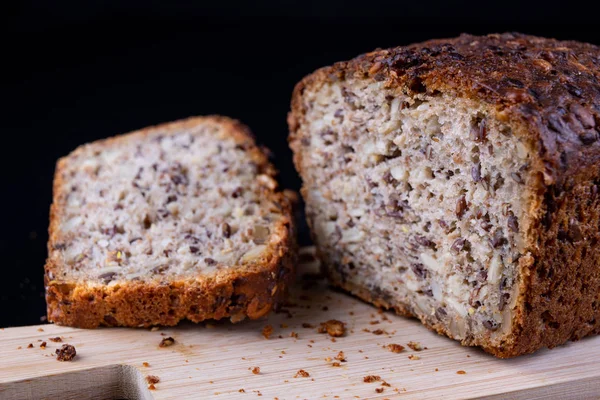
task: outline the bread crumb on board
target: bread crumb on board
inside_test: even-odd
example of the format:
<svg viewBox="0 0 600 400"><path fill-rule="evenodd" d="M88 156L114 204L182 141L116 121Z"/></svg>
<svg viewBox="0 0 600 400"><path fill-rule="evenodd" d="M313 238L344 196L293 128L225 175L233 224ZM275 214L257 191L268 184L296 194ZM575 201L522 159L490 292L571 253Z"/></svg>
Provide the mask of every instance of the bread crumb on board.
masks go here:
<svg viewBox="0 0 600 400"><path fill-rule="evenodd" d="M269 339L271 335L273 332L273 327L270 325L266 325L262 330L262 335L263 335L265 339Z"/></svg>
<svg viewBox="0 0 600 400"><path fill-rule="evenodd" d="M318 333L326 333L333 337L342 337L345 333L345 324L338 320L330 320L321 323L318 329Z"/></svg>
<svg viewBox="0 0 600 400"><path fill-rule="evenodd" d="M302 369L301 369L299 370L298 370L294 377L294 378L303 377L310 377L310 374L306 371Z"/></svg>
<svg viewBox="0 0 600 400"><path fill-rule="evenodd" d="M150 367L150 364L148 362L144 362L143 361L142 366L148 368L146 367Z"/></svg>
<svg viewBox="0 0 600 400"><path fill-rule="evenodd" d="M162 339L159 345L159 347L168 347L174 344L175 343L175 339L171 337L167 337Z"/></svg>
<svg viewBox="0 0 600 400"><path fill-rule="evenodd" d="M379 381L381 381L381 377L377 375L368 375L363 378L363 382L367 383L371 383Z"/></svg>
<svg viewBox="0 0 600 400"><path fill-rule="evenodd" d="M407 343L407 345L408 347L415 351L421 351L428 348L422 346L420 342L411 341Z"/></svg>
<svg viewBox="0 0 600 400"><path fill-rule="evenodd" d="M75 347L69 344L63 344L61 348L60 349L56 349L55 354L56 352L56 359L59 361L72 361L73 359L76 355L76 351Z"/></svg>
<svg viewBox="0 0 600 400"><path fill-rule="evenodd" d="M58 337L55 337L49 338L50 341L55 342L62 342L62 338L57 336Z"/></svg>
<svg viewBox="0 0 600 400"><path fill-rule="evenodd" d="M462 370L458 370L456 373L460 375L462 375L466 374L466 371Z"/></svg>
<svg viewBox="0 0 600 400"><path fill-rule="evenodd" d="M256 375L260 374L260 367L254 366L256 367L249 368L253 374L257 374Z"/></svg>
<svg viewBox="0 0 600 400"><path fill-rule="evenodd" d="M385 346L388 350L394 353L399 353L403 351L405 349L404 346L403 346L399 344L387 344L389 345Z"/></svg>
<svg viewBox="0 0 600 400"><path fill-rule="evenodd" d="M155 384L159 382L160 382L160 378L157 376L153 375L149 375L145 378L148 384Z"/></svg>

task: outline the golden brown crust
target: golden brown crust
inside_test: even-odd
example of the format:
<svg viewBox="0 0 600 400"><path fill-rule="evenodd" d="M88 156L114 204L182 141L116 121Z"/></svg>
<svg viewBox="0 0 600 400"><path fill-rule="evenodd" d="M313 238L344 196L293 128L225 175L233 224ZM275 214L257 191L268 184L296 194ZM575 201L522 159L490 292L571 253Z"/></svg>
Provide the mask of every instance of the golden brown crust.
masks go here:
<svg viewBox="0 0 600 400"><path fill-rule="evenodd" d="M54 184L54 200L51 207L48 249L49 255L45 268L45 279L48 320L58 324L84 328L92 328L100 326L118 326L145 327L155 325L174 325L183 319L199 322L206 319L230 317L234 323L246 317L254 319L262 317L283 301L288 287L294 279L297 247L290 194L264 187L264 196L280 206L283 217L273 228L274 234L280 238L279 242L269 244L267 249L261 257L251 263L199 278L193 281L172 281L130 282L109 286L90 285L83 282L57 280L55 272L60 267L50 254L63 242L58 228L61 220L61 189L63 185L63 172L67 158L58 161ZM258 166L260 173L274 177L276 172L264 153L256 146L248 128L236 121L219 116L193 118L148 128L125 135L102 140L94 145L110 146L122 140L128 140L134 135L146 135L154 131L177 131L200 124L212 123L224 126L224 130L249 152Z"/></svg>
<svg viewBox="0 0 600 400"><path fill-rule="evenodd" d="M323 68L306 77L295 87L288 121L295 164L301 174L302 154L298 127L304 124L306 109L302 99L305 89L315 90L328 82L356 78L384 82L385 86L409 94L426 94L430 96L446 93L482 101L495 110L496 117L507 123L534 154L530 179L528 212L525 238L529 254L520 260L520 278L519 297L511 334L498 346L483 346L485 350L499 357L510 357L528 353L544 347L553 347L600 331L600 207L600 48L590 44L541 38L514 33L483 36L462 35L458 38L437 40L364 54L350 61ZM414 315L411 310L388 303L378 294L347 286L336 274L331 274L334 283L379 306L394 307L402 315ZM442 334L448 334L429 320L422 322Z"/></svg>

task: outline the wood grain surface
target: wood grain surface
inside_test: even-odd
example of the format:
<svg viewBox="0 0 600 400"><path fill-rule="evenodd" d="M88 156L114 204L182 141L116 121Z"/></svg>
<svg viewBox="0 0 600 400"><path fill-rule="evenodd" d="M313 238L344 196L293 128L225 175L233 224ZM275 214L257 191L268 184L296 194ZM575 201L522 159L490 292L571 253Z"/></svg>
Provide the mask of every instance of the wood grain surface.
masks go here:
<svg viewBox="0 0 600 400"><path fill-rule="evenodd" d="M417 321L382 312L346 294L330 289L324 280L316 279L317 262L307 262L300 266L300 273L290 301L282 311L260 321L246 321L236 324L224 321L147 329L114 328L83 330L53 325L0 329L0 399L207 399L318 399L323 398L360 399L456 399L479 398L508 399L573 399L600 398L600 337L593 337L551 350L543 350L533 355L507 360L497 359L475 348L466 348L455 342L429 331ZM319 324L332 319L346 323L346 335L336 338L318 332ZM77 356L71 362L58 362L54 353L66 342L77 348ZM408 346L408 342L417 342L427 348L416 352ZM157 376L160 381L150 390L146 377ZM176 339L172 346L160 347L161 340L167 337ZM405 346L398 354L389 350L390 343ZM273 328L269 340L262 333L267 324ZM62 344L48 340L61 336ZM342 352L346 361L336 360ZM309 376L300 376L299 370L305 371ZM312 249L303 249L309 255Z"/></svg>

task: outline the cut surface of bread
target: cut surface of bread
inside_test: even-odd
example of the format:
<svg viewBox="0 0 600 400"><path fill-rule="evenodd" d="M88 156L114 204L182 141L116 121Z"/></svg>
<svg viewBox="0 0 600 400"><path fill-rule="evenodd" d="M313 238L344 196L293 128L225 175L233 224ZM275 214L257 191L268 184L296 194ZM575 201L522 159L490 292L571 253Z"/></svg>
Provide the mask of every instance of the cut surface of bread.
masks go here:
<svg viewBox="0 0 600 400"><path fill-rule="evenodd" d="M477 345L498 356L510 357L600 332L600 196L600 132L600 51L596 46L511 34L476 37L470 35L370 53L320 70L304 79L295 89L289 121L296 167L302 176L307 217L319 254L333 283L377 305L420 319L424 324L467 345Z"/></svg>
<svg viewBox="0 0 600 400"><path fill-rule="evenodd" d="M150 128L82 146L58 162L55 177L46 273L46 291L49 320L61 324L84 327L103 325L141 326L174 324L185 318L196 321L212 318L230 317L234 321L263 316L281 299L292 276L296 249L290 199L277 188L274 169L263 152L256 146L248 129L235 121L222 117L198 117Z"/></svg>

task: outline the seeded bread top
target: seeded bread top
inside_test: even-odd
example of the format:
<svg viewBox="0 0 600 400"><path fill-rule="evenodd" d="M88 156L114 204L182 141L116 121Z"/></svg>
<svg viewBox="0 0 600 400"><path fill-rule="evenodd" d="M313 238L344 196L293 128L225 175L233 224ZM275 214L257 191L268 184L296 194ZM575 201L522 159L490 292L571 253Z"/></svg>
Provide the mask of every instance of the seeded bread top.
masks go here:
<svg viewBox="0 0 600 400"><path fill-rule="evenodd" d="M214 118L197 118L153 128L82 146L58 162L54 189L55 199L52 208L47 276L51 280L84 280L90 284L115 284L125 281L139 280L190 279L241 266L249 266L261 262L282 239L283 224L289 223L289 203L282 194L275 193L274 171L264 155L255 145L247 129L230 119Z"/></svg>
<svg viewBox="0 0 600 400"><path fill-rule="evenodd" d="M573 175L588 174L600 164L600 48L594 45L570 41L560 41L514 33L483 36L464 35L451 39L433 40L408 46L376 51L362 55L350 61L337 63L305 78L297 87L292 106L294 111L289 120L292 133L299 123L293 119L304 114L299 94L310 84L332 80L343 80L349 75L368 78L413 94L426 93L434 95L440 92L453 92L459 95L482 100L497 106L500 118L520 123L513 130L526 138L541 157L537 170L543 173L546 184L556 184L558 188Z"/></svg>

